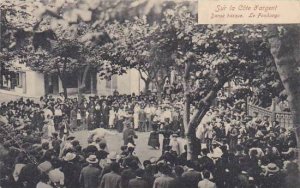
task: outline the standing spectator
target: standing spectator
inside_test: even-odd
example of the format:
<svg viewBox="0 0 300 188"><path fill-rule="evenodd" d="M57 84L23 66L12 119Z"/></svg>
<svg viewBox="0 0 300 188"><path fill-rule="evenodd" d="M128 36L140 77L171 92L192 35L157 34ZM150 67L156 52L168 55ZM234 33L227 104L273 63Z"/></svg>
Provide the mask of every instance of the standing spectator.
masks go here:
<svg viewBox="0 0 300 188"><path fill-rule="evenodd" d="M114 125L116 114L115 109L113 108L111 108L109 112L109 127L110 129L114 128L115 125Z"/></svg>
<svg viewBox="0 0 300 188"><path fill-rule="evenodd" d="M129 185L129 181L132 179L136 178L136 174L137 175L135 171L138 169L139 169L138 164L136 160L131 160L131 158L127 158L126 157L124 165L125 164L126 165L121 174L121 178L122 188L132 188Z"/></svg>
<svg viewBox="0 0 300 188"><path fill-rule="evenodd" d="M110 164L110 166L111 172L107 173L108 174L103 175L99 188L122 188L121 183L121 176L119 175L120 169L120 167L118 163L114 162Z"/></svg>
<svg viewBox="0 0 300 188"><path fill-rule="evenodd" d="M143 105L139 111L139 129L141 132L145 132L146 130L147 118L145 110L145 108Z"/></svg>
<svg viewBox="0 0 300 188"><path fill-rule="evenodd" d="M186 163L187 168L188 168L186 172L184 172L182 176L183 178L183 182L185 183L186 187L191 188L197 188L198 182L202 179L201 175L202 174L194 169L195 167L194 163L191 161L187 161L187 165Z"/></svg>
<svg viewBox="0 0 300 188"><path fill-rule="evenodd" d="M205 137L206 145L206 146L211 153L212 150L212 142L215 135L215 133L212 126L210 122L207 122L207 123L204 136Z"/></svg>
<svg viewBox="0 0 300 188"><path fill-rule="evenodd" d="M152 124L153 130L150 134L148 142L148 146L150 146L154 148L154 149L158 149L160 148L159 137L159 132L157 131L158 127L157 123L154 123Z"/></svg>
<svg viewBox="0 0 300 188"><path fill-rule="evenodd" d="M76 109L72 108L74 109L71 109L70 114L70 127L71 131L75 131L73 130L77 129L77 114Z"/></svg>
<svg viewBox="0 0 300 188"><path fill-rule="evenodd" d="M282 187L282 184L284 179L283 175L280 171L279 167L274 163L270 163L266 166L264 175L265 177L263 181L263 187L267 187L278 188Z"/></svg>
<svg viewBox="0 0 300 188"><path fill-rule="evenodd" d="M149 184L143 179L144 174L144 170L142 169L137 169L135 175L136 173L136 177L135 178L130 180L128 184L128 187L131 188L151 188Z"/></svg>
<svg viewBox="0 0 300 188"><path fill-rule="evenodd" d="M78 107L76 116L77 122L77 126L79 129L83 128L81 127L83 122L82 123L83 119L81 113L81 108L80 110Z"/></svg>
<svg viewBox="0 0 300 188"><path fill-rule="evenodd" d="M93 113L89 113L88 117L87 118L87 124L88 130L94 130L96 128L96 124L95 115Z"/></svg>
<svg viewBox="0 0 300 188"><path fill-rule="evenodd" d="M174 131L170 130L170 126L169 125L165 125L163 130L159 131L159 133L163 135L163 141L162 150L162 154L166 153L165 152L166 150L167 152L169 147L170 141L170 136L174 133L172 132Z"/></svg>
<svg viewBox="0 0 300 188"><path fill-rule="evenodd" d="M229 150L233 152L235 151L238 141L238 137L239 131L238 133L237 125L231 124L231 128L229 132Z"/></svg>
<svg viewBox="0 0 300 188"><path fill-rule="evenodd" d="M110 108L108 106L106 101L103 101L102 108L103 125L104 127L102 128L108 128L109 124L109 114Z"/></svg>
<svg viewBox="0 0 300 188"><path fill-rule="evenodd" d="M170 187L175 188L188 188L184 183L182 176L183 172L184 174L184 169L180 166L175 166L175 170L174 168L175 174L175 178L176 179L172 180L171 185Z"/></svg>
<svg viewBox="0 0 300 188"><path fill-rule="evenodd" d="M95 112L94 110L96 123L97 128L99 128L102 121L102 114L100 102L98 101L95 106Z"/></svg>
<svg viewBox="0 0 300 188"><path fill-rule="evenodd" d="M137 138L139 137L136 134L134 129L132 128L131 128L130 124L127 124L125 130L123 132L123 137L124 145L128 145L126 144L131 143L134 145L134 140L132 139Z"/></svg>
<svg viewBox="0 0 300 188"><path fill-rule="evenodd" d="M36 188L54 188L50 185L49 176L48 178L47 174L44 173L40 175L40 180L36 186Z"/></svg>
<svg viewBox="0 0 300 188"><path fill-rule="evenodd" d="M202 158L201 156L198 160L199 169L200 171L207 170L213 172L213 171L215 167L213 160L207 156L209 152L207 148L203 148L205 149L202 149Z"/></svg>
<svg viewBox="0 0 300 188"><path fill-rule="evenodd" d="M177 139L178 135L177 134L173 134L172 137L171 142L170 140L171 151L175 152L177 155L178 157L180 154L180 144L178 140Z"/></svg>
<svg viewBox="0 0 300 188"><path fill-rule="evenodd" d="M215 183L214 183L209 180L210 176L210 172L206 170L202 172L203 176L203 180L199 181L198 186L198 188L217 188Z"/></svg>
<svg viewBox="0 0 300 188"><path fill-rule="evenodd" d="M79 180L81 168L78 163L76 154L68 152L64 158L63 156L64 163L63 161L62 168L62 172L64 173L65 177L65 183L66 188L78 188L80 187Z"/></svg>
<svg viewBox="0 0 300 188"><path fill-rule="evenodd" d="M153 188L170 188L171 184L172 186L172 181L175 179L170 176L171 174L171 170L169 166L165 164L164 163L161 167L160 165L160 169L158 169L161 174L161 176L156 178L153 185Z"/></svg>
<svg viewBox="0 0 300 188"><path fill-rule="evenodd" d="M90 155L86 160L89 164L88 166L84 167L81 171L79 181L80 183L83 188L97 188L98 184L98 176L100 175L101 171L101 170L98 164L98 160L96 156L94 155Z"/></svg>
<svg viewBox="0 0 300 188"><path fill-rule="evenodd" d="M61 170L62 166L61 165L61 161L57 158L56 158L52 160L51 161L53 168L53 169L49 171L48 175L50 180L55 187L63 187L64 185L65 178L64 174Z"/></svg>

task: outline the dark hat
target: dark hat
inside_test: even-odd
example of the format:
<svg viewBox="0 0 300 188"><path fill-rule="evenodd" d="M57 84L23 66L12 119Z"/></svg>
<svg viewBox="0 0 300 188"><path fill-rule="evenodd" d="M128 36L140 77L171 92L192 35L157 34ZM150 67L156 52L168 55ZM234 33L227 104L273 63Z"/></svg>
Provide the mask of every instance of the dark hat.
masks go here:
<svg viewBox="0 0 300 188"><path fill-rule="evenodd" d="M76 139L74 138L76 137L71 135L67 137L66 140L71 140Z"/></svg>
<svg viewBox="0 0 300 188"><path fill-rule="evenodd" d="M58 135L58 133L57 132L53 132L52 135L53 137L57 137Z"/></svg>

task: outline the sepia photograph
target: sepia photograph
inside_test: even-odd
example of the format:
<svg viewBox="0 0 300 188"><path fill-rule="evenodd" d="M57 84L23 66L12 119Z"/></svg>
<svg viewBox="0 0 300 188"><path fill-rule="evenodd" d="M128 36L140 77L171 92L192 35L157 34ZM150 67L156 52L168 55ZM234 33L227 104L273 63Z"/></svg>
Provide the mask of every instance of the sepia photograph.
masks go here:
<svg viewBox="0 0 300 188"><path fill-rule="evenodd" d="M263 0L259 1L241 0L0 0L0 188L300 188L300 0Z"/></svg>

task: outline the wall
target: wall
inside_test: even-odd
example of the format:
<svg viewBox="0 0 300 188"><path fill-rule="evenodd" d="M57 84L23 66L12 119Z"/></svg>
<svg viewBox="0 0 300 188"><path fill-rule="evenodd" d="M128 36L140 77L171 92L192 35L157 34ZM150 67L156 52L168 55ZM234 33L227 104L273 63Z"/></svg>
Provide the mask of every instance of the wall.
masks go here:
<svg viewBox="0 0 300 188"><path fill-rule="evenodd" d="M132 70L128 70L126 74L120 75L115 75L117 78L117 91L121 94L133 94L131 93L139 94L143 89L145 84L144 83L140 78L139 72L135 69L130 69ZM101 80L99 77L99 75L97 75L97 93L99 96L104 95L111 95L114 90L106 87L106 80Z"/></svg>
<svg viewBox="0 0 300 188"><path fill-rule="evenodd" d="M39 97L44 95L45 94L45 90L44 75L41 73L36 72L32 71L26 71L26 95L33 97Z"/></svg>

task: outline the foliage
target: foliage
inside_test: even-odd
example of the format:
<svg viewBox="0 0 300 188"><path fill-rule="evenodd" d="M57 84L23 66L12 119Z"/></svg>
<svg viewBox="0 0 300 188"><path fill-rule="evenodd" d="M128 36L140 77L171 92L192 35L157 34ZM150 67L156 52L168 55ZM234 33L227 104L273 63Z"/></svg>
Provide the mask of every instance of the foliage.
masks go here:
<svg viewBox="0 0 300 188"><path fill-rule="evenodd" d="M188 67L185 73L181 72L183 77L188 77L188 89L194 104L205 97L210 91L215 89L220 90L223 86L215 88L220 82L224 83L232 80L238 85L246 85L257 88L264 86L267 89L279 87L280 83L278 75L272 58L263 36L266 31L263 25L196 25L196 19L187 8L178 6L177 8L166 11L165 16L160 26L164 33L168 33L168 36L164 36L162 44L165 49L173 50L170 57L174 58L175 63L174 66L178 71L183 70ZM274 89L274 93L278 91Z"/></svg>

